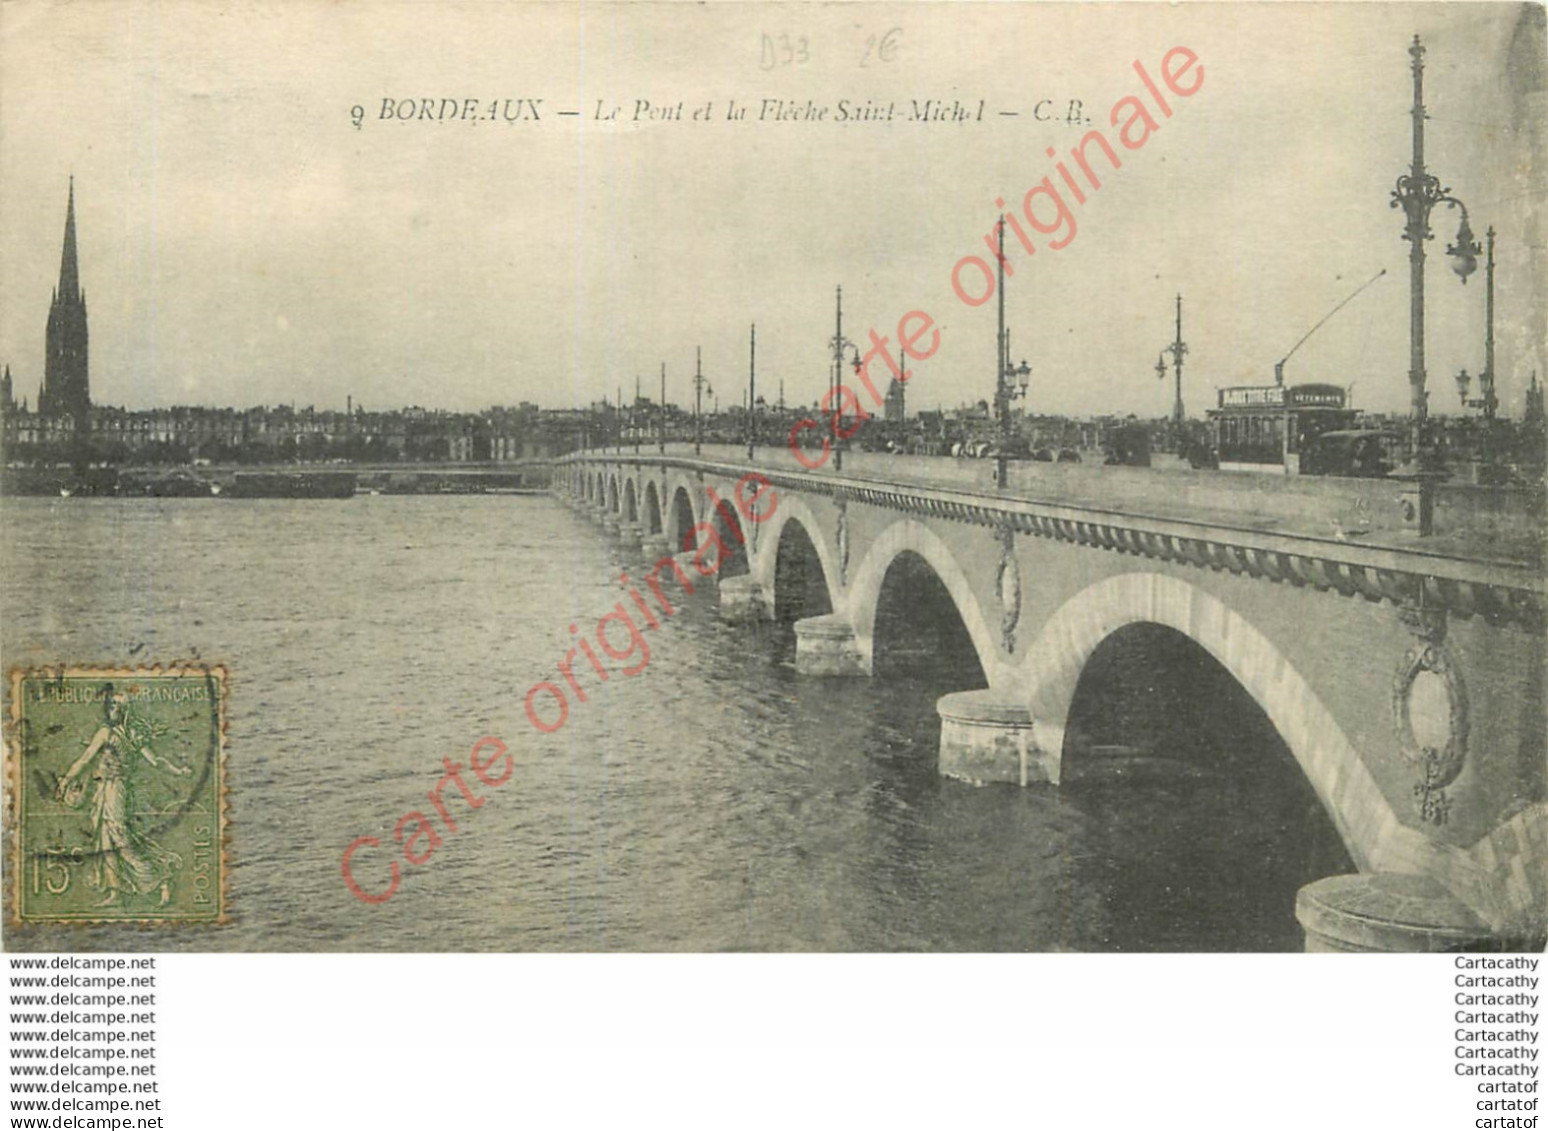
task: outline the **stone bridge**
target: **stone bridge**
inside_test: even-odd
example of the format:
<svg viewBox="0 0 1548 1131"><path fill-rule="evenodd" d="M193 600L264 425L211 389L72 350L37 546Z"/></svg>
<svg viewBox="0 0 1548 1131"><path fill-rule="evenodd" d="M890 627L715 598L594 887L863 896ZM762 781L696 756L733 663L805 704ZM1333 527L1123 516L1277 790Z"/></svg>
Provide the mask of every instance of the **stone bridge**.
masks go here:
<svg viewBox="0 0 1548 1131"><path fill-rule="evenodd" d="M877 658L877 611L888 573L904 557L933 574L951 598L982 670L983 685L941 698L940 771L963 779L1056 788L1075 740L1066 729L1078 681L1099 644L1130 625L1162 625L1193 640L1229 672L1271 721L1336 828L1359 874L1327 878L1301 889L1296 909L1311 949L1502 949L1541 943L1548 904L1548 807L1545 803L1544 580L1531 543L1515 556L1485 549L1541 533L1541 516L1484 495L1452 502L1452 533L1419 540L1402 529L1397 485L1389 481L1285 479L1247 474L1019 464L1007 489L997 491L986 463L848 453L845 469L807 470L786 451L663 452L586 452L556 463L552 489L671 577L674 565L699 584L713 570L722 617L733 620L805 614L794 622L797 670L813 677L870 677ZM716 537L726 546L726 561L704 552Z"/></svg>

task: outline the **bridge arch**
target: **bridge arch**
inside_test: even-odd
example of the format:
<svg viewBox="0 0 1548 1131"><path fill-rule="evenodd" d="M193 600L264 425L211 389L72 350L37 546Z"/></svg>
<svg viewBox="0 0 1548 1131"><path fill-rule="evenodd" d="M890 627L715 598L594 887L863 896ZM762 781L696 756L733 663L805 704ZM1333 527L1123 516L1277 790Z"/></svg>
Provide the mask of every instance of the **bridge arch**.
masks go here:
<svg viewBox="0 0 1548 1131"><path fill-rule="evenodd" d="M655 482L651 480L647 482L645 493L645 515L646 521L645 534L661 534L664 529L661 510L660 500Z"/></svg>
<svg viewBox="0 0 1548 1131"><path fill-rule="evenodd" d="M607 510L612 514L617 515L620 510L620 496L617 475L609 477L607 484Z"/></svg>
<svg viewBox="0 0 1548 1131"><path fill-rule="evenodd" d="M845 602L848 618L855 632L856 646L868 666L872 663L876 615L884 579L895 558L910 551L922 558L946 588L971 639L981 667L992 687L1000 685L1005 670L993 635L968 578L945 543L925 525L910 517L894 522L874 542L856 572Z"/></svg>
<svg viewBox="0 0 1548 1131"><path fill-rule="evenodd" d="M835 606L833 589L821 560L821 554L804 524L797 519L783 525L778 541L770 548L775 558L774 583L767 590L774 621L782 623L790 623L804 618L829 614Z"/></svg>
<svg viewBox="0 0 1548 1131"><path fill-rule="evenodd" d="M711 526L724 551L716 562L716 576L722 580L750 573L748 531L734 505L722 499L721 505L707 505L702 522Z"/></svg>
<svg viewBox="0 0 1548 1131"><path fill-rule="evenodd" d="M820 564L830 609L840 608L843 588L839 581L838 568L831 549L823 535L821 525L804 501L791 493L781 493L778 508L759 531L757 542L758 549L752 564L752 573L758 583L768 592L775 607L780 607L782 595L778 592L778 554L791 524L803 533L815 551Z"/></svg>
<svg viewBox="0 0 1548 1131"><path fill-rule="evenodd" d="M672 492L668 528L669 549L675 554L684 551L684 540L690 533L696 522L695 515L688 488L684 485L678 485Z"/></svg>
<svg viewBox="0 0 1548 1131"><path fill-rule="evenodd" d="M598 505L605 505L606 497L605 477L599 472L596 476L594 482L594 490L593 501Z"/></svg>
<svg viewBox="0 0 1548 1131"><path fill-rule="evenodd" d="M623 500L623 516L626 521L633 523L638 523L638 509L633 478L627 478L625 482Z"/></svg>
<svg viewBox="0 0 1548 1131"><path fill-rule="evenodd" d="M1099 645L1121 628L1144 623L1160 625L1180 633L1207 651L1259 705L1301 768L1360 870L1415 871L1413 832L1403 827L1347 736L1308 683L1266 635L1216 597L1178 577L1140 571L1116 576L1089 586L1064 603L1045 624L1020 665L1030 685L1029 703L1040 747L1063 754L1068 719L1081 674Z"/></svg>

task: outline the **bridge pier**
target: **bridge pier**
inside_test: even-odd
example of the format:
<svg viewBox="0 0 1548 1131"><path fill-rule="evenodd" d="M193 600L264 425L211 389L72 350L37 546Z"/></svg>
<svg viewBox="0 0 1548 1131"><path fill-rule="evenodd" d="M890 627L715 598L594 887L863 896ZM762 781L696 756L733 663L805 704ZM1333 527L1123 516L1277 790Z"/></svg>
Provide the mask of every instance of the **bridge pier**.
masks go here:
<svg viewBox="0 0 1548 1131"><path fill-rule="evenodd" d="M640 524L626 520L618 522L617 536L624 547L635 547L639 545L641 540Z"/></svg>
<svg viewBox="0 0 1548 1131"><path fill-rule="evenodd" d="M669 545L668 541L664 533L656 533L652 534L642 534L640 541L643 554L654 561L667 553Z"/></svg>
<svg viewBox="0 0 1548 1131"><path fill-rule="evenodd" d="M1296 915L1305 933L1306 952L1362 952L1421 953L1515 949L1496 938L1470 910L1451 895L1437 879L1427 876L1377 872L1324 878L1302 887L1297 895Z"/></svg>
<svg viewBox="0 0 1548 1131"><path fill-rule="evenodd" d="M619 532L619 520L617 515L613 512L604 509L601 520L603 529L606 534L615 535Z"/></svg>
<svg viewBox="0 0 1548 1131"><path fill-rule="evenodd" d="M1028 706L992 689L981 689L949 694L937 701L937 712L941 720L939 770L942 775L975 783L1008 782L1023 785L1042 782L1059 783L1060 750L1044 751L1034 738L1034 722Z"/></svg>
<svg viewBox="0 0 1548 1131"><path fill-rule="evenodd" d="M731 623L743 623L772 620L772 612L763 589L751 576L745 575L720 579L718 587L720 618Z"/></svg>
<svg viewBox="0 0 1548 1131"><path fill-rule="evenodd" d="M826 614L796 621L793 626L796 638L796 669L799 674L833 676L867 676L871 674L869 661L861 653L854 628L844 616L837 614Z"/></svg>

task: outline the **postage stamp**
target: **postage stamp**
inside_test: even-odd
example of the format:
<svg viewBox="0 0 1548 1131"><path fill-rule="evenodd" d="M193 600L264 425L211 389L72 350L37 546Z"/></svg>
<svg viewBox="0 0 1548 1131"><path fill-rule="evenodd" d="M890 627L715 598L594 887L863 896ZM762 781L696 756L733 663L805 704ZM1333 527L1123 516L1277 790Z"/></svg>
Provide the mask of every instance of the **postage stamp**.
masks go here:
<svg viewBox="0 0 1548 1131"><path fill-rule="evenodd" d="M9 789L12 863L11 920L17 923L217 923L224 920L226 903L224 722L227 674L224 668L190 665L165 668L115 669L95 668L13 669L10 682Z"/></svg>

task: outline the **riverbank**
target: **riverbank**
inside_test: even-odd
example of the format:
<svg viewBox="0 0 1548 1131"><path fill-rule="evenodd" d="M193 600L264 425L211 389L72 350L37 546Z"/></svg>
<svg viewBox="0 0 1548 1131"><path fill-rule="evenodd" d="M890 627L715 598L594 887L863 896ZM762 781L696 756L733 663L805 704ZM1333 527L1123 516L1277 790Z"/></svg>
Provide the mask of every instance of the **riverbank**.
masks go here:
<svg viewBox="0 0 1548 1131"><path fill-rule="evenodd" d="M348 467L313 465L269 467L136 468L132 469L90 468L80 472L67 468L7 468L0 476L0 495L11 497L126 497L345 498L357 493L403 495L540 494L547 488L547 466L512 468L486 464L463 467Z"/></svg>

